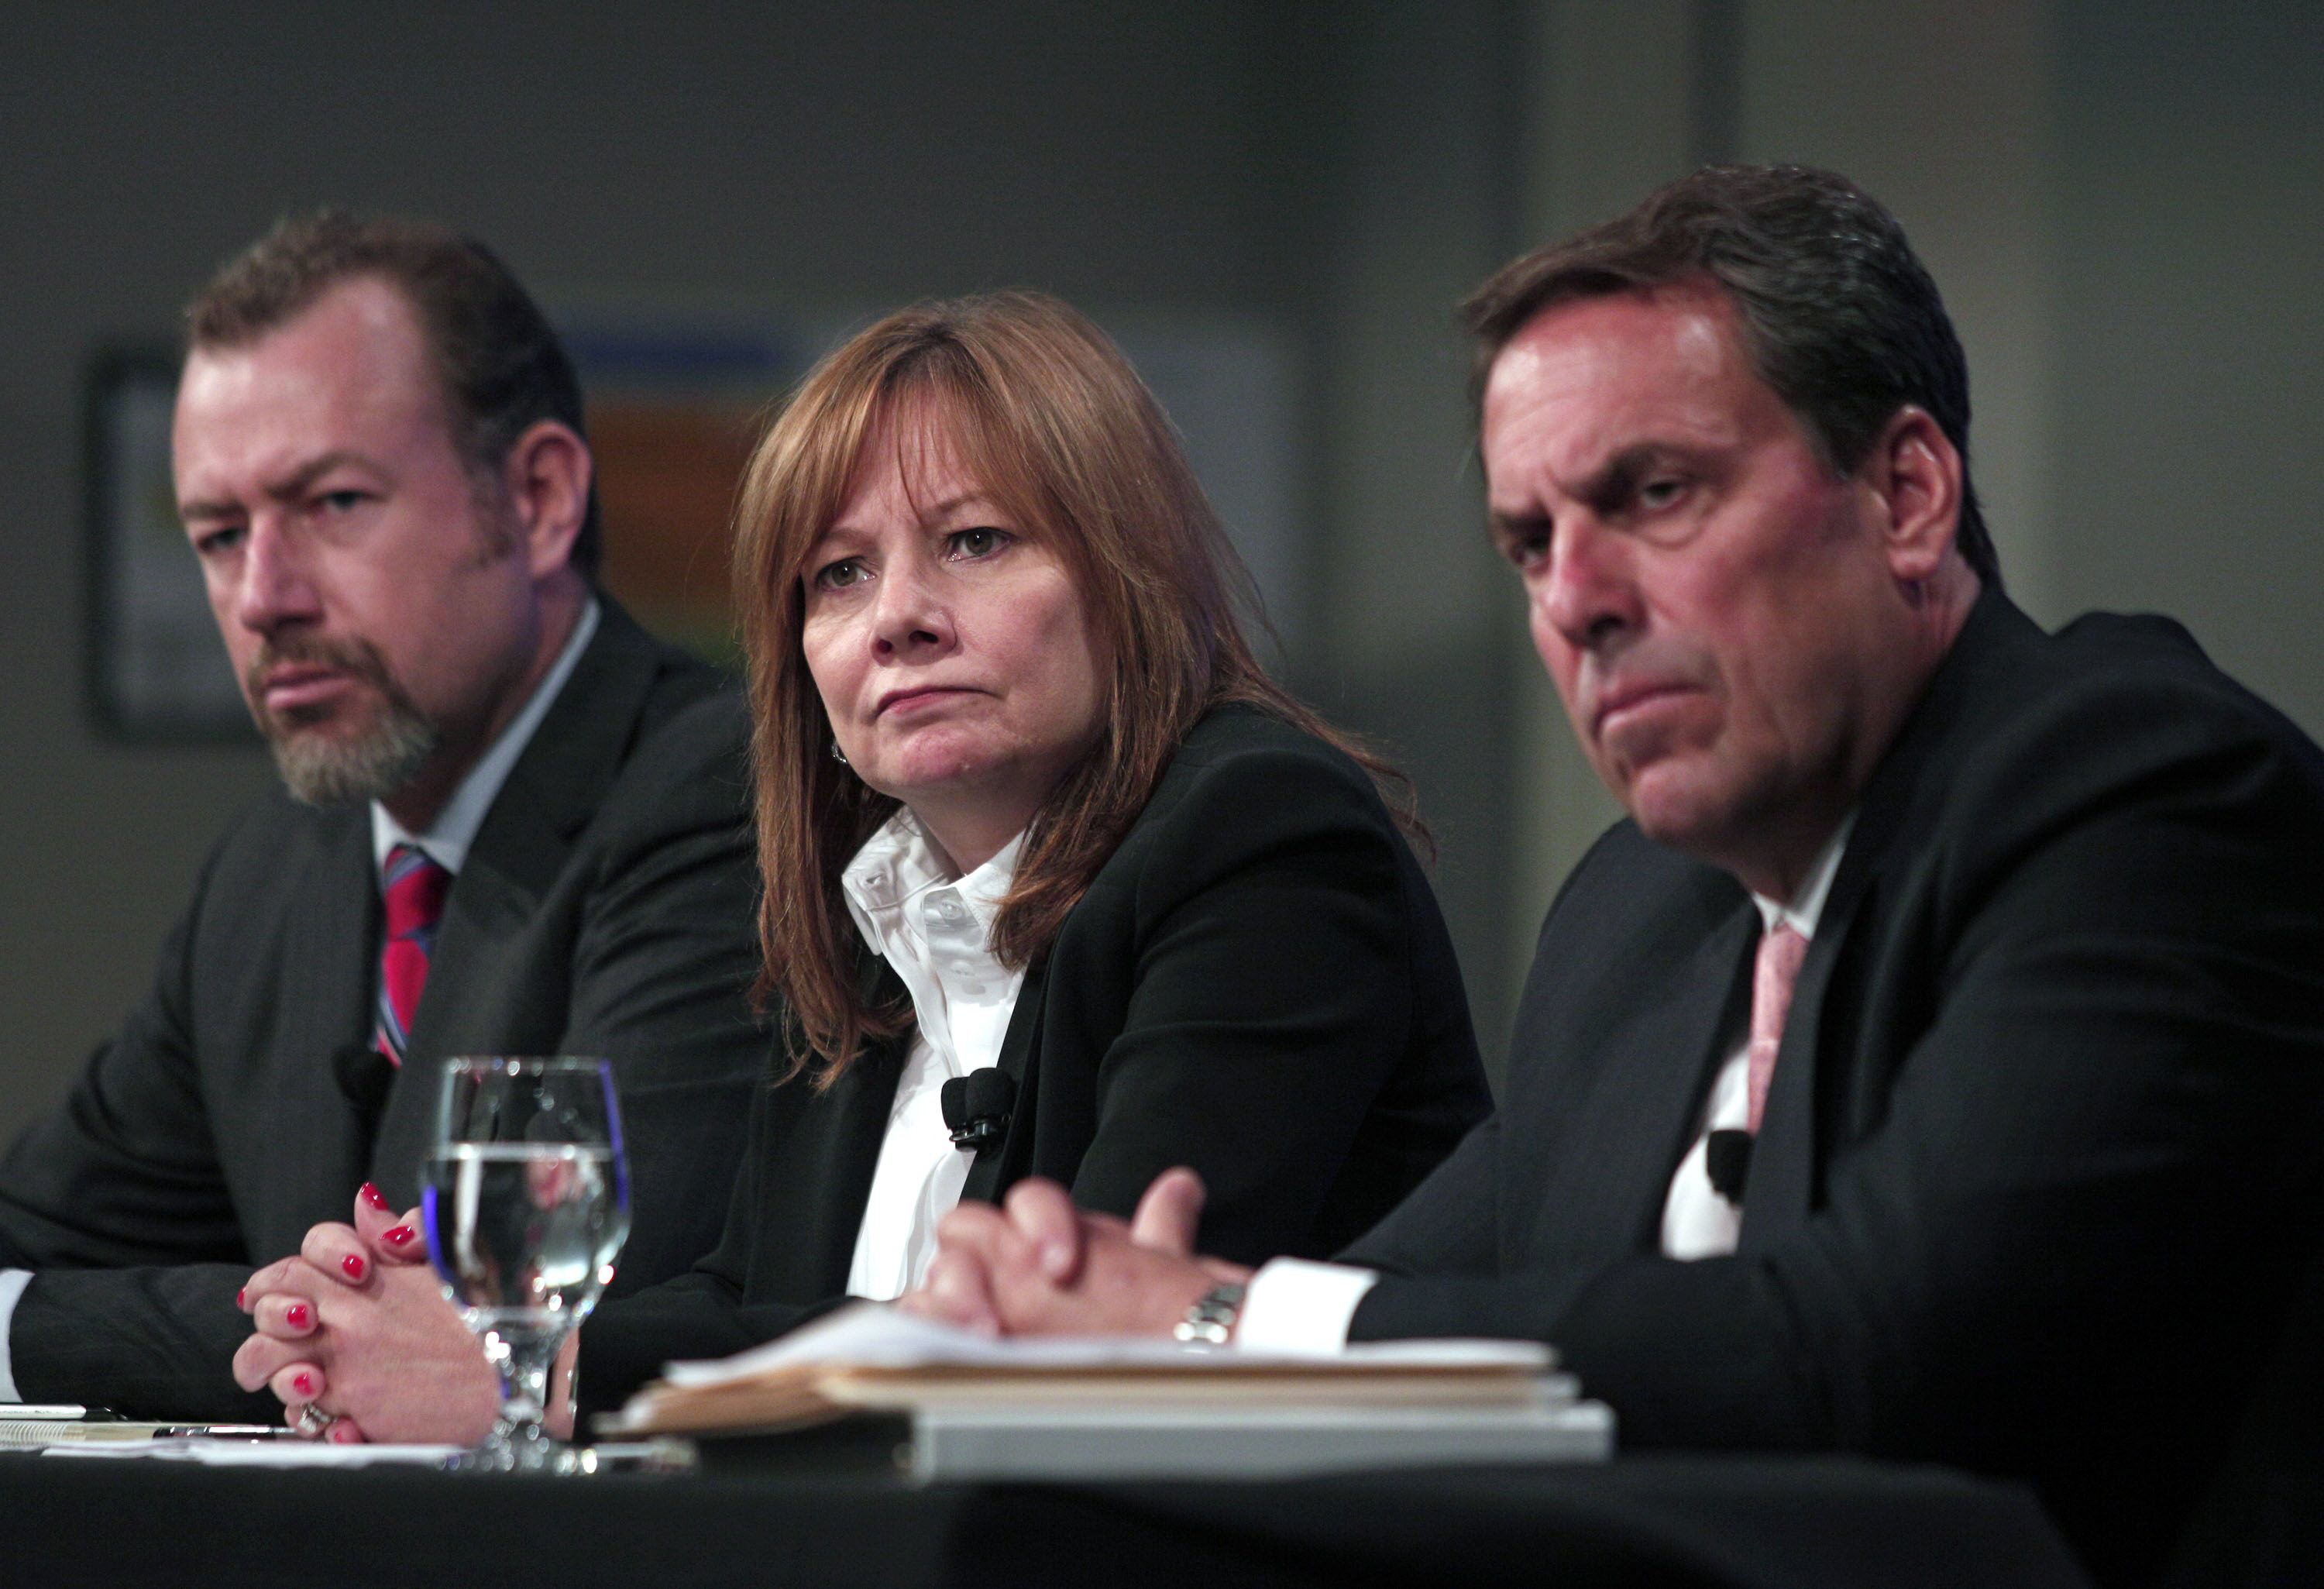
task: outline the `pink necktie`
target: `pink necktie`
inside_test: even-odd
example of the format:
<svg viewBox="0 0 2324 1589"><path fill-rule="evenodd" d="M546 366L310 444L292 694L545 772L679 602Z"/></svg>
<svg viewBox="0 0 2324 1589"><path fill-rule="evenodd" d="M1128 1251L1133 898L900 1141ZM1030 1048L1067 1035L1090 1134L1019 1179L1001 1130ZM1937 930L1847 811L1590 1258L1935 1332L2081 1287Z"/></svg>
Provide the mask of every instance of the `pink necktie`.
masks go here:
<svg viewBox="0 0 2324 1589"><path fill-rule="evenodd" d="M385 927L381 959L381 979L374 1046L395 1065L401 1064L410 1028L426 983L433 941L453 875L415 846L399 845L392 846L382 874Z"/></svg>
<svg viewBox="0 0 2324 1589"><path fill-rule="evenodd" d="M1796 979L1808 947L1808 940L1791 926L1780 922L1763 933L1756 956L1748 1051L1748 1131L1755 1135L1758 1131Z"/></svg>

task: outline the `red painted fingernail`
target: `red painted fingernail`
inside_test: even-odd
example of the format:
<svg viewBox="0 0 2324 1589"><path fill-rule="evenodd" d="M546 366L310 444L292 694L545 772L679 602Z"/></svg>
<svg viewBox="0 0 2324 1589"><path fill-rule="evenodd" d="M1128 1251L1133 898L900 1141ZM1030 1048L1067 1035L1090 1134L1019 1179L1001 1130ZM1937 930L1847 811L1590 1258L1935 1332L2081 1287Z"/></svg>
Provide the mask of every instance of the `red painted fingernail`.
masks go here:
<svg viewBox="0 0 2324 1589"><path fill-rule="evenodd" d="M409 1244L416 1235L415 1230L408 1224L400 1224L383 1233L380 1239L392 1247L400 1249Z"/></svg>
<svg viewBox="0 0 2324 1589"><path fill-rule="evenodd" d="M246 1309L245 1297L246 1293L246 1288L237 1289L235 1303L238 1309Z"/></svg>
<svg viewBox="0 0 2324 1589"><path fill-rule="evenodd" d="M374 1209L383 1212L389 1211L391 1206L387 1198L373 1182L365 1181L360 1189L359 1195L364 1201Z"/></svg>
<svg viewBox="0 0 2324 1589"><path fill-rule="evenodd" d="M304 1330L309 1326L312 1315L311 1309L308 1304L301 1302L290 1305L286 1311L286 1323L294 1329Z"/></svg>
<svg viewBox="0 0 2324 1589"><path fill-rule="evenodd" d="M342 1268L351 1280L360 1282L364 1278L366 1268L364 1260L359 1254L348 1254L342 1258Z"/></svg>
<svg viewBox="0 0 2324 1589"><path fill-rule="evenodd" d="M303 1371L294 1375L292 1384L295 1392L303 1397L310 1396L313 1392L313 1380L310 1374Z"/></svg>

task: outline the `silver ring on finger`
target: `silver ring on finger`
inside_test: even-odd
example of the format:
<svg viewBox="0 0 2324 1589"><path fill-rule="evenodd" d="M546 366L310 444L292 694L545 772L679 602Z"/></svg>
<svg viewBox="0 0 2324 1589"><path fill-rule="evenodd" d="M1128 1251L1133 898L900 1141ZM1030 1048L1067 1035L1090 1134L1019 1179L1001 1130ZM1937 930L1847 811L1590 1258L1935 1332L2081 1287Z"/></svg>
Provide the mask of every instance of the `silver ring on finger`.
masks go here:
<svg viewBox="0 0 2324 1589"><path fill-rule="evenodd" d="M324 1412L312 1402L300 1405L292 1426L301 1437L313 1440L321 1440L338 1420L337 1417Z"/></svg>

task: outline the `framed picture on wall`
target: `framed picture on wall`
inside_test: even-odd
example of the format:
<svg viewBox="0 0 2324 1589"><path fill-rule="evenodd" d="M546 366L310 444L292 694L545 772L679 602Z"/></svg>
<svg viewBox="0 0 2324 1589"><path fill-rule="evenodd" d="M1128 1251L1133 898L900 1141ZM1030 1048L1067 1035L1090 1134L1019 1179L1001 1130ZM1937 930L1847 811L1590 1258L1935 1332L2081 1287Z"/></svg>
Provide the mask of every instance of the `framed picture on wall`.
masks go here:
<svg viewBox="0 0 2324 1589"><path fill-rule="evenodd" d="M84 457L86 579L86 680L90 712L100 728L118 737L143 741L213 741L253 738L255 733L219 639L198 569L176 511L169 445L178 360L168 349L146 346L106 348L91 360L86 383Z"/></svg>

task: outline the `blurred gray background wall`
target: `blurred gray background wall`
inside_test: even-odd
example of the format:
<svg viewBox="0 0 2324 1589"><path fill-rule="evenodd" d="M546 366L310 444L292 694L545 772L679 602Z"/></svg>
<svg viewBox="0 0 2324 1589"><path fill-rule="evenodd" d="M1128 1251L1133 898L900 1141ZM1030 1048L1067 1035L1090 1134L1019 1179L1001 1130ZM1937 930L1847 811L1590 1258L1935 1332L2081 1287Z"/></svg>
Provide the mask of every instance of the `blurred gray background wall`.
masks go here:
<svg viewBox="0 0 2324 1589"><path fill-rule="evenodd" d="M1056 290L1100 314L1184 311L1268 326L1294 349L1296 553L1290 680L1341 720L1385 739L1414 773L1443 848L1437 876L1495 1060L1536 923L1563 871L1606 818L1524 639L1517 591L1484 546L1452 303L1498 262L1705 158L1804 159L1847 170L1898 209L1947 291L1972 359L1977 468L2015 592L2048 622L2093 605L2166 610L2313 732L2324 729L2324 677L2309 614L2324 591L2324 9L2300 0L2187 6L2153 1L1434 0L1405 5L1131 0L1099 5L658 5L13 7L0 27L0 636L7 684L0 701L0 1135L43 1107L139 993L199 860L235 806L272 776L256 748L124 746L92 727L81 692L80 377L100 342L170 333L174 308L209 270L285 209L328 200L435 214L484 234L544 296L636 295L827 309L1020 282Z"/></svg>

